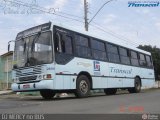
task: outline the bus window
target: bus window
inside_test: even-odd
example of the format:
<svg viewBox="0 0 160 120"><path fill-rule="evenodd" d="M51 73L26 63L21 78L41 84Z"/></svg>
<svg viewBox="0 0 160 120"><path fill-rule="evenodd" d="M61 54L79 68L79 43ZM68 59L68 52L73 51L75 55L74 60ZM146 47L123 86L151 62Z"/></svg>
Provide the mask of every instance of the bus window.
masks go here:
<svg viewBox="0 0 160 120"><path fill-rule="evenodd" d="M62 38L60 33L58 31L55 36L54 46L55 44L54 48L56 53L57 52L61 53L62 52L61 39Z"/></svg>
<svg viewBox="0 0 160 120"><path fill-rule="evenodd" d="M87 58L91 58L91 51L89 47L89 39L86 37L78 35L76 35L75 38L76 48L76 52L78 56Z"/></svg>
<svg viewBox="0 0 160 120"><path fill-rule="evenodd" d="M91 42L91 48L102 51L105 51L105 44L102 42L92 39Z"/></svg>
<svg viewBox="0 0 160 120"><path fill-rule="evenodd" d="M89 46L89 42L87 37L79 36L81 35L76 35L76 39L75 37L76 40L75 41L76 45L88 47Z"/></svg>
<svg viewBox="0 0 160 120"><path fill-rule="evenodd" d="M65 35L63 35L57 32L56 34L55 47L55 51L58 52L68 54L72 54L73 53L72 48L72 37Z"/></svg>
<svg viewBox="0 0 160 120"><path fill-rule="evenodd" d="M66 36L63 37L62 42L62 52L68 54L72 54L73 53L72 48L72 37L66 35Z"/></svg>
<svg viewBox="0 0 160 120"><path fill-rule="evenodd" d="M102 42L95 40L92 39L91 41L92 55L94 59L103 60L107 60L105 49L105 44Z"/></svg>
<svg viewBox="0 0 160 120"><path fill-rule="evenodd" d="M129 51L125 48L120 47L119 49L121 61L122 64L130 64Z"/></svg>
<svg viewBox="0 0 160 120"><path fill-rule="evenodd" d="M139 66L138 56L137 52L131 51L131 64L135 66Z"/></svg>
<svg viewBox="0 0 160 120"><path fill-rule="evenodd" d="M108 54L108 58L110 62L112 62L119 63L120 61L120 60L118 52L118 46L110 44L106 44Z"/></svg>
<svg viewBox="0 0 160 120"><path fill-rule="evenodd" d="M146 55L146 59L147 65L148 67L152 67L152 61L150 56Z"/></svg>
<svg viewBox="0 0 160 120"><path fill-rule="evenodd" d="M145 67L147 64L146 65L145 55L143 54L139 54L139 59L140 65Z"/></svg>

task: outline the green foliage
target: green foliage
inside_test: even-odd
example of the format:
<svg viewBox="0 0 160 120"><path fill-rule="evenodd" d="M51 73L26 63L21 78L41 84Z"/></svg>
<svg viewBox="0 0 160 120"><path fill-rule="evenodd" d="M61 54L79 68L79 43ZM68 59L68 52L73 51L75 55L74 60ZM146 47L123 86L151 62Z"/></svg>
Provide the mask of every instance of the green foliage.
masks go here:
<svg viewBox="0 0 160 120"><path fill-rule="evenodd" d="M160 78L160 48L155 47L157 46L152 47L151 45L145 45L143 46L141 45L137 48L139 48L146 51L150 52L152 55L153 62L154 66L156 79L158 79L159 78L160 80L159 76Z"/></svg>

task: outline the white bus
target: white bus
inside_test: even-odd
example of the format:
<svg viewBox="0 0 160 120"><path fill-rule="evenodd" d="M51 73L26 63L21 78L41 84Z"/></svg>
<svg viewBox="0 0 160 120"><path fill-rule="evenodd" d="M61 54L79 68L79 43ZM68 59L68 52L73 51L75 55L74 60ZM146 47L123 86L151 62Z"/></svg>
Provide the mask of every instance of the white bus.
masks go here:
<svg viewBox="0 0 160 120"><path fill-rule="evenodd" d="M155 81L153 65L152 61L151 54L145 51L132 47L128 45L122 45L112 42L107 38L102 38L92 34L88 32L79 32L70 28L60 25L52 24L50 21L49 23L43 24L18 33L15 41L15 45L13 65L12 80L13 78L12 90L16 92L35 91L40 91L41 96L46 99L51 99L57 93L74 93L78 97L87 97L90 91L91 90L100 89L104 89L105 94L116 94L117 89L127 89L131 93L136 93L140 92L142 87L152 87Z"/></svg>

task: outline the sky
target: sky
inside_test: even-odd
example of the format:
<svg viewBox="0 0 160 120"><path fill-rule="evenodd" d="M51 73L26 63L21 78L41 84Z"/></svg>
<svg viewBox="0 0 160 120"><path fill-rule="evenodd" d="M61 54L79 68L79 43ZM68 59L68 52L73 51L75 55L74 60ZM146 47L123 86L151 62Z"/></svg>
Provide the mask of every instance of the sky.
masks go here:
<svg viewBox="0 0 160 120"><path fill-rule="evenodd" d="M0 55L1 55L7 52L7 45L9 40L15 40L17 33L24 30L37 25L51 21L62 24L67 25L80 30L84 30L84 0L26 0L0 0ZM104 6L103 8L97 15L89 25L89 31L100 36L104 36L106 39L110 39L116 42L117 40L122 42L122 43L131 45L136 47L141 44L144 45L149 45L156 46L160 48L160 13L159 15L160 6L156 7L128 7L129 0L113 0ZM88 4L88 16L89 22L95 14L102 5L109 0L87 0ZM35 7L31 9L31 5ZM16 3L16 2L21 3L21 5ZM55 14L50 14L54 12ZM13 42L11 45L13 46ZM149 1L155 1L151 0ZM144 0L147 1L149 0Z"/></svg>

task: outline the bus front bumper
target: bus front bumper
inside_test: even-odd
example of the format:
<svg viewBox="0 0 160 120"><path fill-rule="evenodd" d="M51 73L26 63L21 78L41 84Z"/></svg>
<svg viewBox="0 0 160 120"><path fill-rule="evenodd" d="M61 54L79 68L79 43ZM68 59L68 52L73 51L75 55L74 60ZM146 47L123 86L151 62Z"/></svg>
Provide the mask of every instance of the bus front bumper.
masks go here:
<svg viewBox="0 0 160 120"><path fill-rule="evenodd" d="M24 83L22 84L14 83L11 85L11 89L15 92L23 92L27 91L25 92L30 91L37 91L47 89L53 89L53 80L40 80L42 81L31 83Z"/></svg>

